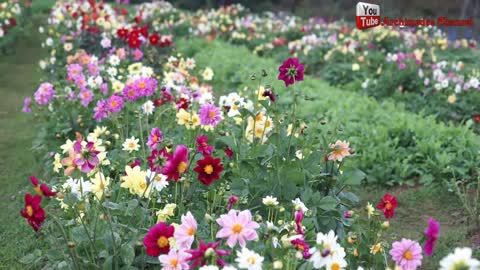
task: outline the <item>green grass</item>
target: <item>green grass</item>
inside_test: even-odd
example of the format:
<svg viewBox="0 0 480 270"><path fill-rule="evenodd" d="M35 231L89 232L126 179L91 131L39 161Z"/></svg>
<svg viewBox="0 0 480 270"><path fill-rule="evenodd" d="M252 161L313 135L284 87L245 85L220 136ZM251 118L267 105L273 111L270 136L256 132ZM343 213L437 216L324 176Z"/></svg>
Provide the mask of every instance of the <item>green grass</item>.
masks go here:
<svg viewBox="0 0 480 270"><path fill-rule="evenodd" d="M15 51L12 55L0 56L0 110L0 152L2 157L0 161L0 209L0 255L1 260L0 269L26 269L17 260L27 254L40 243L33 231L19 213L23 206L23 196L27 186L32 193L29 181L29 175L35 172L39 165L31 151L32 141L36 131L33 125L31 116L21 112L24 97L33 93L37 86L40 76L38 61L42 51L36 36L24 39L17 45Z"/></svg>
<svg viewBox="0 0 480 270"><path fill-rule="evenodd" d="M31 7L32 11L34 14L39 13L45 13L49 12L51 7L55 4L55 0L34 0Z"/></svg>

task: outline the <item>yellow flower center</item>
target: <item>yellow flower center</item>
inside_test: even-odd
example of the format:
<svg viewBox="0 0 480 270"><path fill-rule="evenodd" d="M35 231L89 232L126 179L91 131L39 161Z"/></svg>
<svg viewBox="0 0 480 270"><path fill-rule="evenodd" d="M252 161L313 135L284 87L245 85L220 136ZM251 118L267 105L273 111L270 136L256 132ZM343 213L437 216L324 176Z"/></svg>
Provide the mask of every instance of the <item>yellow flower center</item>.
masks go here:
<svg viewBox="0 0 480 270"><path fill-rule="evenodd" d="M155 134L152 139L153 142L157 142L158 138L157 134L156 136Z"/></svg>
<svg viewBox="0 0 480 270"><path fill-rule="evenodd" d="M403 259L410 260L414 257L413 256L410 250L407 250L404 254L403 256L405 258Z"/></svg>
<svg viewBox="0 0 480 270"><path fill-rule="evenodd" d="M144 86L146 86L144 82L140 82L139 85L139 87L142 89L146 87Z"/></svg>
<svg viewBox="0 0 480 270"><path fill-rule="evenodd" d="M187 163L183 161L181 162L180 162L177 168L177 169L179 172L180 173L184 173L187 167Z"/></svg>
<svg viewBox="0 0 480 270"><path fill-rule="evenodd" d="M209 113L209 118L211 119L215 118L216 114L215 111L211 110Z"/></svg>
<svg viewBox="0 0 480 270"><path fill-rule="evenodd" d="M265 123L265 125L267 128L271 126L271 122L267 120Z"/></svg>
<svg viewBox="0 0 480 270"><path fill-rule="evenodd" d="M129 148L133 148L131 149L135 148L135 143L134 142L130 142L129 144Z"/></svg>
<svg viewBox="0 0 480 270"><path fill-rule="evenodd" d="M238 224L235 224L232 228L232 230L233 232L238 234L239 233L241 232L243 228L242 225Z"/></svg>
<svg viewBox="0 0 480 270"><path fill-rule="evenodd" d="M174 267L176 267L178 264L178 260L175 258L170 260L170 265Z"/></svg>
<svg viewBox="0 0 480 270"><path fill-rule="evenodd" d="M187 234L190 236L193 236L195 233L196 232L194 228L190 228L187 230Z"/></svg>
<svg viewBox="0 0 480 270"><path fill-rule="evenodd" d="M43 195L43 191L41 190L40 185L38 185L34 187L34 190L38 193L36 194Z"/></svg>
<svg viewBox="0 0 480 270"><path fill-rule="evenodd" d="M331 266L331 270L340 270L341 268L339 264L337 263L333 263Z"/></svg>
<svg viewBox="0 0 480 270"><path fill-rule="evenodd" d="M26 205L26 210L27 214L29 217L33 216L33 211L34 213L32 206L28 205L27 207Z"/></svg>
<svg viewBox="0 0 480 270"><path fill-rule="evenodd" d="M154 180L157 182L161 182L162 180L162 178L158 175L156 176L155 176Z"/></svg>
<svg viewBox="0 0 480 270"><path fill-rule="evenodd" d="M213 173L213 166L211 165L206 165L204 168L204 172L209 175Z"/></svg>
<svg viewBox="0 0 480 270"><path fill-rule="evenodd" d="M255 265L256 261L256 258L252 256L253 257L249 257L246 261L251 265Z"/></svg>
<svg viewBox="0 0 480 270"><path fill-rule="evenodd" d="M168 238L167 238L163 236L161 236L157 241L157 243L158 247L163 248L168 246L169 244Z"/></svg>
<svg viewBox="0 0 480 270"><path fill-rule="evenodd" d="M118 104L116 100L112 100L110 104L112 108L113 107L117 107Z"/></svg>
<svg viewBox="0 0 480 270"><path fill-rule="evenodd" d="M392 208L392 204L389 202L387 202L385 207L388 211L389 210Z"/></svg>

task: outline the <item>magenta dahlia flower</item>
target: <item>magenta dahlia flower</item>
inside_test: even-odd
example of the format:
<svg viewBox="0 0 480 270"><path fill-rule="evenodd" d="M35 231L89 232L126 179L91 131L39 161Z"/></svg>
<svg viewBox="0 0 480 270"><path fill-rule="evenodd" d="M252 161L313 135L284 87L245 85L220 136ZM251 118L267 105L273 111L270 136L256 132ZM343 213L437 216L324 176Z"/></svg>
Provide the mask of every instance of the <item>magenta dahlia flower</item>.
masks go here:
<svg viewBox="0 0 480 270"><path fill-rule="evenodd" d="M83 76L83 68L81 65L77 64L70 64L67 68L67 74L68 78L75 80L79 77L82 76Z"/></svg>
<svg viewBox="0 0 480 270"><path fill-rule="evenodd" d="M433 252L433 250L435 246L436 241L438 238L440 230L440 223L431 217L428 221L428 227L425 231L426 241L424 244L424 249L425 253L427 256L431 256Z"/></svg>
<svg viewBox="0 0 480 270"><path fill-rule="evenodd" d="M81 105L85 107L87 107L89 103L93 100L93 97L94 95L92 91L85 88L78 94L78 97L81 101Z"/></svg>
<svg viewBox="0 0 480 270"><path fill-rule="evenodd" d="M107 101L107 107L109 111L113 113L118 112L122 109L124 105L123 98L120 96L116 94L110 96Z"/></svg>
<svg viewBox="0 0 480 270"><path fill-rule="evenodd" d="M299 62L298 58L290 58L283 62L283 64L278 68L279 72L278 79L284 81L287 87L292 84L299 81L303 81L304 75L304 65L299 63Z"/></svg>
<svg viewBox="0 0 480 270"><path fill-rule="evenodd" d="M31 99L32 101L31 97L26 97L24 100L24 104L22 110L22 112L27 113L31 113L31 111L32 111L30 107L31 105Z"/></svg>
<svg viewBox="0 0 480 270"><path fill-rule="evenodd" d="M215 258L217 264L223 267L228 263L221 259L222 256L226 256L230 255L230 252L226 250L219 250L218 247L220 244L220 242L210 243L206 244L200 239L198 249L186 251L192 255L188 260L192 262L191 267L193 270L197 266L204 266L209 259L213 257Z"/></svg>
<svg viewBox="0 0 480 270"><path fill-rule="evenodd" d="M163 222L161 222L150 228L147 234L144 238L143 243L146 248L146 252L148 256L152 256L156 257L162 254L168 254L170 250L170 238L172 238L174 234L174 230L175 230L174 226L170 226Z"/></svg>
<svg viewBox="0 0 480 270"><path fill-rule="evenodd" d="M221 112L219 108L212 104L205 104L200 108L199 112L200 122L203 125L211 125L215 127L222 119Z"/></svg>
<svg viewBox="0 0 480 270"><path fill-rule="evenodd" d="M203 154L204 155L211 155L212 151L214 150L214 146L208 145L208 137L204 135L201 135L196 138L197 148L197 150L198 152Z"/></svg>
<svg viewBox="0 0 480 270"><path fill-rule="evenodd" d="M42 83L35 93L34 96L36 102L41 105L45 105L49 103L55 94L55 91L53 85L50 83Z"/></svg>
<svg viewBox="0 0 480 270"><path fill-rule="evenodd" d="M188 165L188 150L186 146L184 145L178 145L175 150L174 154L171 156L169 156L167 162L162 171L162 174L166 175L168 181L172 179L176 181L178 181L180 174L184 174L187 169Z"/></svg>
<svg viewBox="0 0 480 270"><path fill-rule="evenodd" d="M161 130L155 127L152 129L148 138L147 144L150 149L153 150L157 148L161 142L162 142L163 138Z"/></svg>
<svg viewBox="0 0 480 270"><path fill-rule="evenodd" d="M96 121L101 122L103 118L108 118L107 101L103 100L99 100L94 108L94 113L93 117Z"/></svg>
<svg viewBox="0 0 480 270"><path fill-rule="evenodd" d="M82 145L82 141L79 140L74 143L74 150L77 155L73 162L83 173L88 173L94 169L99 163L99 159L97 155L98 155L99 151L95 150L94 143L92 142L87 142L86 146L84 148Z"/></svg>

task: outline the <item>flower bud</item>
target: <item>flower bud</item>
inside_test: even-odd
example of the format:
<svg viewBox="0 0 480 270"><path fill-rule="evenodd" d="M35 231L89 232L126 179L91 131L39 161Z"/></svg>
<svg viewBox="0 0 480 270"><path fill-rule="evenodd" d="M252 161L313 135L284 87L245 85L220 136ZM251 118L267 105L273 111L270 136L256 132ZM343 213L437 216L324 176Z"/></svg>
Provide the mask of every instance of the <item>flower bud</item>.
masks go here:
<svg viewBox="0 0 480 270"><path fill-rule="evenodd" d="M386 221L381 224L382 229L386 229L389 228L390 224L389 225L389 221Z"/></svg>
<svg viewBox="0 0 480 270"><path fill-rule="evenodd" d="M208 248L205 252L205 257L209 258L215 255L215 250L212 248Z"/></svg>
<svg viewBox="0 0 480 270"><path fill-rule="evenodd" d="M282 269L283 267L283 262L281 260L277 260L273 262L273 268L276 269Z"/></svg>
<svg viewBox="0 0 480 270"><path fill-rule="evenodd" d="M111 133L108 129L106 132L105 130L105 135L109 136Z"/></svg>
<svg viewBox="0 0 480 270"><path fill-rule="evenodd" d="M204 219L208 222L206 223L209 223L213 220L211 216L212 215L210 215L207 213L206 213L204 218L206 218Z"/></svg>
<svg viewBox="0 0 480 270"><path fill-rule="evenodd" d="M302 252L298 251L295 253L295 257L300 260L303 259L303 255Z"/></svg>
<svg viewBox="0 0 480 270"><path fill-rule="evenodd" d="M68 241L67 246L70 248L75 248L76 245L75 244L73 241Z"/></svg>

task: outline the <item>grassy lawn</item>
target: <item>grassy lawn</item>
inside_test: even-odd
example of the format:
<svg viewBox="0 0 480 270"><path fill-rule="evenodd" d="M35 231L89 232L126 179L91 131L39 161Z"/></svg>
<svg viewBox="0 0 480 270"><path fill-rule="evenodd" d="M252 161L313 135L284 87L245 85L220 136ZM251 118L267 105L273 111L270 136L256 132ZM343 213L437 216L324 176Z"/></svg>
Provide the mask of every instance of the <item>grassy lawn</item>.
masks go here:
<svg viewBox="0 0 480 270"><path fill-rule="evenodd" d="M2 187L0 191L0 236L0 257L2 262L0 268L5 269L26 269L18 263L18 259L29 253L38 243L35 235L24 219L18 214L23 205L23 196L25 187L30 187L29 175L39 168L39 164L30 150L35 132L31 116L21 112L24 97L33 93L37 86L41 74L38 67L38 61L42 53L38 37L34 34L26 39L20 39L13 54L5 56L0 56L0 92L1 96L0 103L0 152L2 157L0 161L0 182Z"/></svg>

